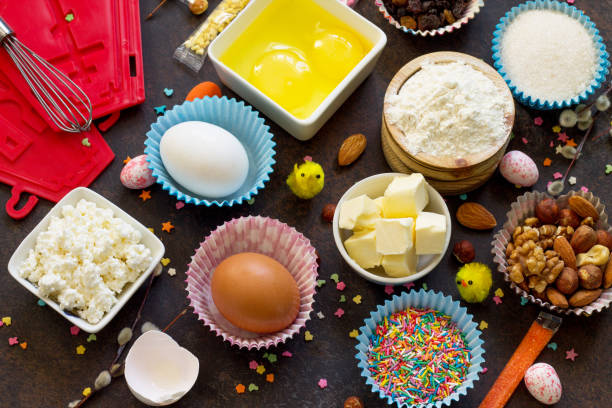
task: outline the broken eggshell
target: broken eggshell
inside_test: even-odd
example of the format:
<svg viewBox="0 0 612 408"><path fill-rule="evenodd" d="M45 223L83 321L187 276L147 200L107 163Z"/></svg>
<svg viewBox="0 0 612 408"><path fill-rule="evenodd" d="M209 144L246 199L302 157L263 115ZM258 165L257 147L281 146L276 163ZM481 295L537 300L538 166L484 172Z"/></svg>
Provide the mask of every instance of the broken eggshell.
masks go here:
<svg viewBox="0 0 612 408"><path fill-rule="evenodd" d="M150 406L165 406L176 402L186 394L193 386L198 376L199 368L199 360L190 352L182 347L168 335L159 331L152 330L144 333L135 341L128 354L125 363L125 378L129 389L138 400Z"/></svg>

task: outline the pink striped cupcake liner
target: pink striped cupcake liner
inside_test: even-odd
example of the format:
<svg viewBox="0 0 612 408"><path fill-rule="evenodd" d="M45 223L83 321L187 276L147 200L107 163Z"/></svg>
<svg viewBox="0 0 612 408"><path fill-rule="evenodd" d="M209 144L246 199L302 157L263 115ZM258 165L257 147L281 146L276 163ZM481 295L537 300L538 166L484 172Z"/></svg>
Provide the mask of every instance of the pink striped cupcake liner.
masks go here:
<svg viewBox="0 0 612 408"><path fill-rule="evenodd" d="M187 274L187 290L190 303L199 319L214 332L228 342L241 348L254 349L268 348L284 342L299 332L310 318L313 307L318 265L314 247L306 237L291 227L277 220L260 216L250 216L231 220L216 229L202 242L192 258ZM292 275L296 281L300 294L300 308L297 318L290 326L279 332L267 334L254 333L236 327L223 317L214 304L210 290L211 278L216 266L227 257L242 252L255 252L269 256L282 264Z"/></svg>
<svg viewBox="0 0 612 408"><path fill-rule="evenodd" d="M465 11L464 16L460 19L456 20L453 24L447 25L434 30L425 30L427 31L409 29L403 26L389 14L382 0L375 0L375 4L386 20L398 29L405 32L424 37L441 35L452 32L466 24L479 12L481 7L484 7L484 0L471 0Z"/></svg>

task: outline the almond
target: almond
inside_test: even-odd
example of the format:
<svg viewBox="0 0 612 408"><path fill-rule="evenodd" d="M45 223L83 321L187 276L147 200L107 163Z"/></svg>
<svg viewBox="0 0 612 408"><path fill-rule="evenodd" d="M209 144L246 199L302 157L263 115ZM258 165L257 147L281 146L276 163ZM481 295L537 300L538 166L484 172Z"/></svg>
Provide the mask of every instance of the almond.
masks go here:
<svg viewBox="0 0 612 408"><path fill-rule="evenodd" d="M569 300L569 304L574 307L580 307L585 306L591 303L597 299L601 295L602 291L600 288L595 290L580 290L574 293Z"/></svg>
<svg viewBox="0 0 612 408"><path fill-rule="evenodd" d="M576 270L576 256L574 251L568 240L563 236L558 236L555 240L553 246L554 251L558 253L561 258L564 262L566 266Z"/></svg>
<svg viewBox="0 0 612 408"><path fill-rule="evenodd" d="M566 297L559 291L554 288L550 287L549 286L546 290L546 295L549 301L555 306L565 309L569 307L569 305Z"/></svg>
<svg viewBox="0 0 612 408"><path fill-rule="evenodd" d="M604 289L608 289L608 288L612 287L612 260L610 261L609 261L605 269L604 274L603 281L603 285Z"/></svg>
<svg viewBox="0 0 612 408"><path fill-rule="evenodd" d="M350 136L346 139L345 139L340 148L338 154L338 164L341 166L345 166L349 165L355 161L364 151L367 145L367 141L366 137L362 134L358 133Z"/></svg>
<svg viewBox="0 0 612 408"><path fill-rule="evenodd" d="M589 201L582 197L577 195L569 197L568 203L570 208L571 209L580 216L584 218L588 217L592 217L595 222L599 219L599 214L593 205Z"/></svg>
<svg viewBox="0 0 612 408"><path fill-rule="evenodd" d="M493 214L480 204L472 202L468 202L461 205L457 210L456 217L458 222L465 227L477 230L486 230L494 228L497 224L497 222Z"/></svg>

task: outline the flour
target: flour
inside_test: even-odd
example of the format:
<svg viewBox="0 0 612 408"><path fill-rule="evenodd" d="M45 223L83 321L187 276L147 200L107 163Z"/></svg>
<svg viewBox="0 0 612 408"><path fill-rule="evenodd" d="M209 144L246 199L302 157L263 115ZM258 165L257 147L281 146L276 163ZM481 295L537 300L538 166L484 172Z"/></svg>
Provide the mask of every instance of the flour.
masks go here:
<svg viewBox="0 0 612 408"><path fill-rule="evenodd" d="M511 103L491 79L465 63L453 62L435 64L427 63L403 85L398 95L390 96L390 106L387 111L387 119L402 131L404 136L403 145L411 154L415 155L422 152L436 156L461 156L480 152L501 144L508 133L505 116L511 109Z"/></svg>

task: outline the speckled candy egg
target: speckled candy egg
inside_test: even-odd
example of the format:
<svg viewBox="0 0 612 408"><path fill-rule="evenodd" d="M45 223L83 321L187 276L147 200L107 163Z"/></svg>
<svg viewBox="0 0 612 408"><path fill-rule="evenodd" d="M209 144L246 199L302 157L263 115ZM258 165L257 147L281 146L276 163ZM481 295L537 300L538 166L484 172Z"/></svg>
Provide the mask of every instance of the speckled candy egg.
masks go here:
<svg viewBox="0 0 612 408"><path fill-rule="evenodd" d="M537 166L531 158L521 151L509 151L502 159L500 166L500 171L503 177L513 184L528 187L534 185L537 181L539 177L539 174Z"/></svg>
<svg viewBox="0 0 612 408"><path fill-rule="evenodd" d="M532 396L540 402L547 405L555 404L560 400L562 393L562 386L559 378L554 368L548 364L544 363L538 363L531 366L526 372L524 379L525 385Z"/></svg>
<svg viewBox="0 0 612 408"><path fill-rule="evenodd" d="M130 160L123 168L120 174L121 183L126 187L132 189L142 189L150 186L155 183L155 178L153 177L151 169L147 168L149 164L146 159L146 155L140 155Z"/></svg>

